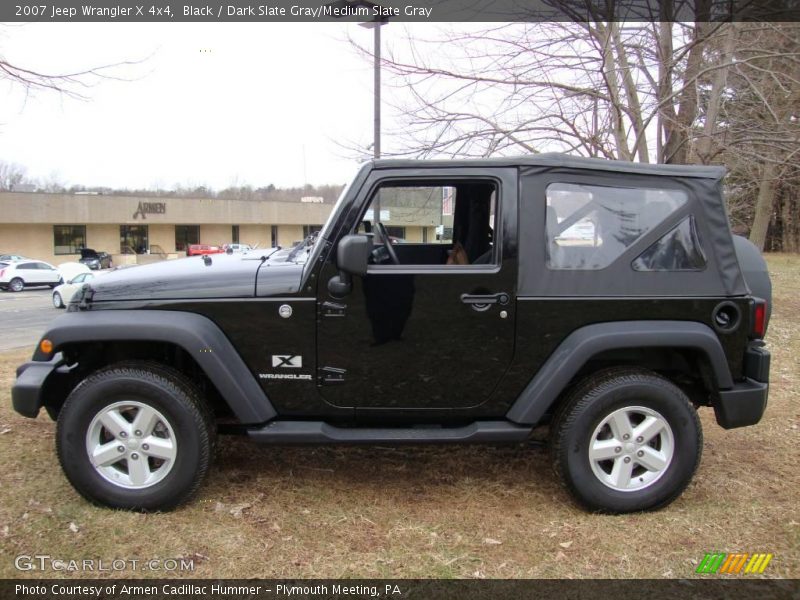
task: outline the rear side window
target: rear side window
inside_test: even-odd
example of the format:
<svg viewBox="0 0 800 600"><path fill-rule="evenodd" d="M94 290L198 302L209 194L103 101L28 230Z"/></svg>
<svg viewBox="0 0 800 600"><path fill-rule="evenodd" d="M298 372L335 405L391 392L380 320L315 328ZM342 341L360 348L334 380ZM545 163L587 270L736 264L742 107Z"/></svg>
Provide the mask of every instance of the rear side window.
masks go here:
<svg viewBox="0 0 800 600"><path fill-rule="evenodd" d="M547 205L546 221L547 255L547 266L552 269L576 269L591 270L602 269L610 265L628 248L687 202L687 194L678 190L612 187L570 183L552 183L546 189Z"/></svg>
<svg viewBox="0 0 800 600"><path fill-rule="evenodd" d="M693 217L689 216L652 245L633 261L632 266L636 271L685 271L702 270L706 264L706 260L697 231Z"/></svg>

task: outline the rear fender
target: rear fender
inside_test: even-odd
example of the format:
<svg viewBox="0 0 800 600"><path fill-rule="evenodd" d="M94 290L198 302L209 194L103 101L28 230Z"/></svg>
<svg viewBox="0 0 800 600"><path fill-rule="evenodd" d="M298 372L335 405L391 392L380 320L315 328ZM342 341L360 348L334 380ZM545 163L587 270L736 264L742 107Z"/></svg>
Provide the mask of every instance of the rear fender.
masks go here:
<svg viewBox="0 0 800 600"><path fill-rule="evenodd" d="M714 331L706 325L697 322L677 321L621 321L595 324L579 328L567 337L554 351L509 410L506 416L512 422L531 425L537 424L585 364L595 356L608 350L638 348L679 348L699 351L708 359L718 389L730 389L734 386L724 351Z"/></svg>

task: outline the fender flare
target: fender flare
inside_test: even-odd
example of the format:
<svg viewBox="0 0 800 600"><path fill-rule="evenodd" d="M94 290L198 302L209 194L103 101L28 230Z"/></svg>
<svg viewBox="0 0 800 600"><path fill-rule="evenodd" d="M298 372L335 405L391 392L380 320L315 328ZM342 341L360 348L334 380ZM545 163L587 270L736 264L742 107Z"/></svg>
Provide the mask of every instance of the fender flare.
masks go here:
<svg viewBox="0 0 800 600"><path fill-rule="evenodd" d="M626 321L601 323L581 327L567 336L545 362L511 407L506 416L513 423L536 425L569 383L586 363L594 356L604 351L631 348L680 348L698 350L707 357L716 378L717 386L721 389L732 389L733 382L725 354L716 335L710 327L697 321Z"/></svg>
<svg viewBox="0 0 800 600"><path fill-rule="evenodd" d="M264 423L274 418L277 414L264 391L237 351L219 327L207 317L191 312L155 310L99 310L67 313L55 319L43 337L52 341L54 352L58 352L66 345L72 343L103 341L150 341L171 343L180 347L192 357L216 387L239 421L244 424ZM37 347L33 361L46 361L50 358L43 354Z"/></svg>

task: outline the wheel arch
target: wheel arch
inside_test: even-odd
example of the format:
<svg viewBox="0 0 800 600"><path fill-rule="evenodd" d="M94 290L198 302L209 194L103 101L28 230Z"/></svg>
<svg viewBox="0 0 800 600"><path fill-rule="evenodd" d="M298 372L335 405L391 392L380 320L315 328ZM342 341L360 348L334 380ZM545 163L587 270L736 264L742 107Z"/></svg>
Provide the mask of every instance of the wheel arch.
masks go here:
<svg viewBox="0 0 800 600"><path fill-rule="evenodd" d="M594 324L579 328L565 338L531 380L509 410L506 416L510 421L521 424L536 425L556 404L564 391L580 376L593 370L593 365L606 365L610 362L653 368L647 361L648 357L678 356L696 366L698 375L703 378L707 391L733 388L733 382L724 351L716 335L711 328L699 322L679 321L621 321ZM637 354L627 362L619 359L626 354Z"/></svg>
<svg viewBox="0 0 800 600"><path fill-rule="evenodd" d="M134 358L160 362L171 352L184 368L178 370L190 371L196 367L213 387L221 400L241 424L265 423L275 417L276 413L268 398L241 357L219 327L207 317L193 313L174 311L144 310L106 310L68 313L57 318L44 336L53 343L53 353L62 353L67 366L77 362L79 374L85 370L80 365L81 359L91 369L119 360ZM52 414L58 410L57 401L64 393L64 381L59 388L58 378L49 377L42 390L44 404ZM46 361L50 358L37 347L33 361ZM167 361L167 366L177 366Z"/></svg>

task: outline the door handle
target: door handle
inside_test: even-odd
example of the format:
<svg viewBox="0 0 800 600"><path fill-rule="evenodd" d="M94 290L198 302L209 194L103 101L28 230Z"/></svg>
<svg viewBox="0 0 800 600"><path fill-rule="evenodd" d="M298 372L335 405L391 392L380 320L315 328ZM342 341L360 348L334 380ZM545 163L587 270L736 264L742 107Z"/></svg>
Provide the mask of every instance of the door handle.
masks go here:
<svg viewBox="0 0 800 600"><path fill-rule="evenodd" d="M462 303L472 305L482 305L497 304L504 305L509 303L509 294L502 292L501 293L491 294L462 294L460 298Z"/></svg>

